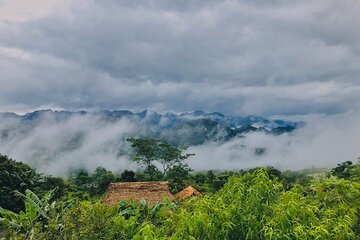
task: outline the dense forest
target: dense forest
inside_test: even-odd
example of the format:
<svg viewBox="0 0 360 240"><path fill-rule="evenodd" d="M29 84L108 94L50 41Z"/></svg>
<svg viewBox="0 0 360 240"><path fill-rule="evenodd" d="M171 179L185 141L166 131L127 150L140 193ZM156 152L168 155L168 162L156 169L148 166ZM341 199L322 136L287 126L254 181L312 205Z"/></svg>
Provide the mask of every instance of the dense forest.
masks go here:
<svg viewBox="0 0 360 240"><path fill-rule="evenodd" d="M165 142L152 139L128 139L134 149L131 159L138 163L142 170L126 170L116 173L99 166L93 173L81 168L70 172L67 177L56 177L43 174L26 164L14 160L4 155L0 155L0 238L9 239L168 239L330 239L360 239L360 163L353 164L350 160L339 164L326 173L317 175L310 171L280 171L272 167L262 167L238 171L220 171L195 172L183 161L193 155L185 152L186 148L173 146ZM202 196L193 197L183 201L171 201L165 197L163 202L151 205L145 201L135 202L121 202L112 208L102 203L102 198L110 182L136 182L165 180L169 182L171 192L176 193L190 184L201 192Z"/></svg>

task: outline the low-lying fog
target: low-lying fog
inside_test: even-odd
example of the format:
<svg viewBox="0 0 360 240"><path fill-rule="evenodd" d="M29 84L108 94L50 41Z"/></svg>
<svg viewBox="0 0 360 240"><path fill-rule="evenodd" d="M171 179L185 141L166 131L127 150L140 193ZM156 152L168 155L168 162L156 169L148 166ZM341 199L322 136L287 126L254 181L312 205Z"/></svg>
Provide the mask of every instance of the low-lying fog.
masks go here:
<svg viewBox="0 0 360 240"><path fill-rule="evenodd" d="M331 167L343 161L349 160L354 161L360 156L360 129L359 125L360 113L345 113L334 115L320 115L294 116L292 120L306 120L306 126L291 133L275 136L258 132L247 134L246 138L237 138L225 143L210 143L190 147L188 151L197 154L186 161L195 170L220 169L236 169L253 167L261 165L270 165L283 169L300 169L314 166L319 167ZM30 131L26 131L15 121L7 121L3 119L0 122L0 130L14 128L6 138L0 138L0 152L20 161L25 162L45 173L56 175L65 175L69 169L82 168L93 170L99 165L113 171L120 171L126 168L136 169L137 165L130 161L124 151L129 148L129 144L124 140L138 130L131 122L123 120L115 122L106 122L95 116L72 116L67 122L55 123L52 118L44 121ZM262 155L255 154L256 150L266 148Z"/></svg>

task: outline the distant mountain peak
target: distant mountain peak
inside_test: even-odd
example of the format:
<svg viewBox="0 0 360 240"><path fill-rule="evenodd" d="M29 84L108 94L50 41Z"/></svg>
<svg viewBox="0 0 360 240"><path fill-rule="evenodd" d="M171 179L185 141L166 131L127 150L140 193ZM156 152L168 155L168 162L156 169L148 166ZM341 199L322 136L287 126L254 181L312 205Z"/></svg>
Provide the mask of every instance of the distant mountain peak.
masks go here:
<svg viewBox="0 0 360 240"><path fill-rule="evenodd" d="M213 115L221 117L225 117L226 116L221 113L217 112L214 112L210 114Z"/></svg>
<svg viewBox="0 0 360 240"><path fill-rule="evenodd" d="M189 145L194 144L200 144L206 141L225 141L237 136L241 136L250 132L260 131L269 134L281 134L292 131L304 125L302 122L294 122L283 120L274 120L255 115L245 116L227 116L219 112L208 113L199 110L177 114L169 112L162 115L152 110L146 110L136 113L126 110L103 110L95 112L91 112L81 111L75 112L63 110L62 111L45 110L39 110L21 115L17 115L13 113L0 113L0 118L7 119L13 119L21 122L26 125L21 128L31 128L41 123L48 118L51 120L51 124L56 124L70 119L74 116L94 116L102 118L106 121L109 120L109 124L124 118L129 120L132 124L136 124L144 136L160 138L171 141L172 143Z"/></svg>

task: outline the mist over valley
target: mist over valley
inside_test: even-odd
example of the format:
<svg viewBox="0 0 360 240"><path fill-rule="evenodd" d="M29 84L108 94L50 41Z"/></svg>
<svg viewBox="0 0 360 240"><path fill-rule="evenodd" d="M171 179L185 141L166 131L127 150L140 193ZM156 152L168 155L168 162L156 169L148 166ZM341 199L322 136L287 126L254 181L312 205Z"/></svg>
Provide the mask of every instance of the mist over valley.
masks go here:
<svg viewBox="0 0 360 240"><path fill-rule="evenodd" d="M218 112L210 113L198 111L176 114L168 112L163 114L148 110L136 113L126 110L110 111L106 110L98 111L68 111L40 110L21 115L13 113L0 113L0 152L25 162L47 173L58 175L67 174L69 170L83 168L91 171L100 165L115 171L126 169L136 169L138 166L129 160L129 143L125 140L132 137L138 137L160 139L176 146L189 146L188 151L196 154L186 161L194 170L203 170L216 169L220 170L243 169L259 166L275 166L282 169L295 169L308 168L313 166L328 167L343 159L356 158L356 152L346 151L347 155L336 151L339 147L335 141L344 135L353 136L357 139L359 135L354 132L352 120L337 125L335 121L342 121L343 115L336 115L326 118L319 116L298 117L301 121L268 118L257 116L226 116Z"/></svg>

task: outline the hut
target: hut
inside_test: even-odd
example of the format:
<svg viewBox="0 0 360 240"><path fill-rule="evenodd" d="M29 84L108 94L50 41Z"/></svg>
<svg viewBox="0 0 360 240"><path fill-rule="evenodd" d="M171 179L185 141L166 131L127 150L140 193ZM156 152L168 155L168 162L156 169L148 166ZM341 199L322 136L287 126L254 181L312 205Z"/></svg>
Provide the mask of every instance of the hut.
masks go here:
<svg viewBox="0 0 360 240"><path fill-rule="evenodd" d="M109 206L113 206L117 204L121 201L139 201L142 199L146 200L150 206L154 205L157 202L164 202L163 196L165 196L172 201L174 198L172 194L170 193L169 189L168 182L163 181L161 182L124 182L110 183L107 191L103 199L104 203Z"/></svg>
<svg viewBox="0 0 360 240"><path fill-rule="evenodd" d="M184 189L176 194L175 195L175 199L176 199L180 201L184 200L193 196L201 196L202 194L193 187L192 186L188 186L188 187Z"/></svg>

